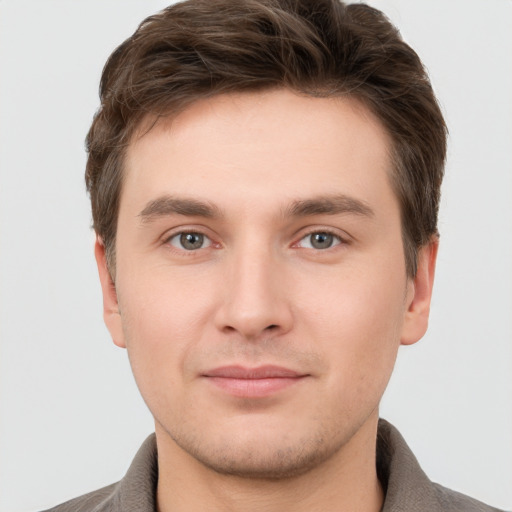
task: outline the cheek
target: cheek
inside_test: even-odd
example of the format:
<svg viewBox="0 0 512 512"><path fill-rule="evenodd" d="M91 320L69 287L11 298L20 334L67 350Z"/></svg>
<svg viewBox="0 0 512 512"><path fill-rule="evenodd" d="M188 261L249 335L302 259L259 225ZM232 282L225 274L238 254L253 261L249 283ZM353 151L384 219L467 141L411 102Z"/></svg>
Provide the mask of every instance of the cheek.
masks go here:
<svg viewBox="0 0 512 512"><path fill-rule="evenodd" d="M212 308L212 298L215 294L208 280L204 279L200 273L173 271L163 265L156 268L151 268L144 272L125 272L129 277L125 287L121 284L118 296L125 326L125 330L129 331L130 337L137 339L137 343L145 344L150 343L156 348L163 349L171 344L176 348L182 347L193 338L192 334L201 326L207 311Z"/></svg>
<svg viewBox="0 0 512 512"><path fill-rule="evenodd" d="M121 285L118 295L126 344L131 366L138 385L145 399L151 401L151 398L164 383L168 383L167 389L179 389L185 372L186 362L205 333L204 319L207 318L208 302L206 297L187 287L182 287L179 280L166 278L162 275L157 279L154 271L150 276L135 278L132 273L126 294Z"/></svg>
<svg viewBox="0 0 512 512"><path fill-rule="evenodd" d="M338 390L336 397L343 400L347 407L356 407L359 400L379 400L390 377L400 343L400 334L405 312L405 274L398 272L393 275L393 271L366 273L353 270L330 280L321 297L309 296L310 303L309 314L304 311L301 318L310 318L309 337L318 343L317 349L323 352L322 356L329 363L328 385ZM347 402L347 394L353 398Z"/></svg>

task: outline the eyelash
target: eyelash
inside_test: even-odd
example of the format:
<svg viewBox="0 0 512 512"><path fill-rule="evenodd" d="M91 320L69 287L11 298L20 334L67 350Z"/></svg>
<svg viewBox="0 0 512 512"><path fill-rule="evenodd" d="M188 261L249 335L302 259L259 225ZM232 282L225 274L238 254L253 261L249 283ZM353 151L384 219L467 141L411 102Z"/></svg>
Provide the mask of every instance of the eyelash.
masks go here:
<svg viewBox="0 0 512 512"><path fill-rule="evenodd" d="M181 231L172 233L164 239L163 243L173 250L189 256L192 256L200 250L209 248L215 245L220 246L220 244L214 244L213 239L203 232L196 230L183 230ZM303 235L298 241L293 243L291 247L295 247L305 249L311 249L317 252L323 252L341 245L347 245L349 242L338 233L328 229L314 229ZM300 247L300 243L304 240L315 235L327 235L334 238L333 243L329 246L324 248L306 247ZM178 237L182 237L185 235L195 235L203 238L203 242L207 242L208 245L190 249L183 247L182 241L179 241L180 247L172 243L173 239L178 239Z"/></svg>
<svg viewBox="0 0 512 512"><path fill-rule="evenodd" d="M345 245L348 243L346 239L342 238L338 233L328 229L316 229L307 233L299 239L299 241L294 244L294 246L298 245L302 241L314 235L325 235L332 236L337 242L323 249L316 248L312 247L308 247L307 249L313 249L319 252L327 251L327 250L331 249L340 245Z"/></svg>
<svg viewBox="0 0 512 512"><path fill-rule="evenodd" d="M202 232L195 230L183 230L178 232L173 233L165 238L164 243L169 246L174 250L177 250L191 255L196 252L200 249L204 249L212 246L213 244L212 238ZM196 249L186 249L181 243L181 247L173 246L172 240L185 235L195 235L203 238L203 241L208 242L208 246L203 246Z"/></svg>

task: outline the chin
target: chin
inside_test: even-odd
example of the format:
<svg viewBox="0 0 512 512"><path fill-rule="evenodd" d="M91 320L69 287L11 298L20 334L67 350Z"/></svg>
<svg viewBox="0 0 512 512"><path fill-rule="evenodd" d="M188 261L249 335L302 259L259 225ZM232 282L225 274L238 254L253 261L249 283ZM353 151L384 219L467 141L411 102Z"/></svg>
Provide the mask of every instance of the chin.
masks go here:
<svg viewBox="0 0 512 512"><path fill-rule="evenodd" d="M322 463L328 457L327 453L323 453L316 448L306 449L302 447L292 447L269 449L268 447L263 448L256 442L254 448L243 451L237 450L224 451L222 455L218 453L206 454L195 453L195 458L208 468L219 474L234 476L240 478L270 480L278 480L287 479L299 476L310 471Z"/></svg>
<svg viewBox="0 0 512 512"><path fill-rule="evenodd" d="M254 433L250 436L219 436L197 439L189 435L177 436L173 437L174 442L184 451L205 467L218 474L250 479L273 480L289 479L307 473L323 463L339 451L343 445L343 441L330 434L319 432L308 437L296 435L292 437L289 433L285 435L280 431L273 430L265 435Z"/></svg>

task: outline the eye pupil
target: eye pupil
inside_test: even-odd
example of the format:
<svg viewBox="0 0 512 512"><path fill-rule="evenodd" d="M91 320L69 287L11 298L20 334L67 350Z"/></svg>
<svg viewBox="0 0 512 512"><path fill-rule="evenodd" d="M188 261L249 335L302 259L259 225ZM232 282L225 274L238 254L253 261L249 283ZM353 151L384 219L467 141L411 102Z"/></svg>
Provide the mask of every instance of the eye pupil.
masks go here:
<svg viewBox="0 0 512 512"><path fill-rule="evenodd" d="M192 250L201 248L203 244L204 240L204 236L199 233L184 233L180 235L180 242L183 248L187 250Z"/></svg>
<svg viewBox="0 0 512 512"><path fill-rule="evenodd" d="M331 247L333 243L334 238L332 234L326 233L316 233L311 236L311 244L314 248L319 249L325 249Z"/></svg>

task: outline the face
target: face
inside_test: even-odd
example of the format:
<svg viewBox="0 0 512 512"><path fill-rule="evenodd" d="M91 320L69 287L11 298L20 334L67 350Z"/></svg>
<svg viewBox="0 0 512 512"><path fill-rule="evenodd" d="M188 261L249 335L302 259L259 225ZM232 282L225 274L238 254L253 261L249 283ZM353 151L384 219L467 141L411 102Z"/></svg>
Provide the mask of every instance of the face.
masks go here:
<svg viewBox="0 0 512 512"><path fill-rule="evenodd" d="M129 145L118 222L115 288L109 278L102 245L98 242L96 249L104 295L106 322L116 344L127 348L135 378L145 400L155 418L158 442L218 472L250 476L277 477L300 473L341 455L358 433L377 421L379 401L388 381L400 343L411 343L420 338L426 327L435 253L432 246L420 252L417 279L407 279L402 242L399 206L390 186L390 142L380 123L356 100L307 98L282 90L261 93L218 96L197 103L171 121L160 122Z"/></svg>

